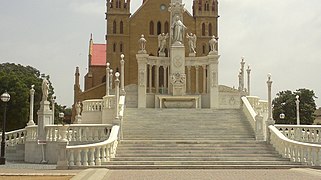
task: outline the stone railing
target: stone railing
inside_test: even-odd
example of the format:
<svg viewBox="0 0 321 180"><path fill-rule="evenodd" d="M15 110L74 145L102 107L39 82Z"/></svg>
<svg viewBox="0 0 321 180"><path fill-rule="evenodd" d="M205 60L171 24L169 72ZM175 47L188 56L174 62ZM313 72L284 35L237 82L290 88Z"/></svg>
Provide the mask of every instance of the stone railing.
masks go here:
<svg viewBox="0 0 321 180"><path fill-rule="evenodd" d="M251 125L255 133L256 139L256 140L260 141L264 141L265 140L264 133L264 129L265 125L263 117L260 113L258 115L255 111L247 97L243 96L241 99L243 104L242 107L243 112L247 118L247 119Z"/></svg>
<svg viewBox="0 0 321 180"><path fill-rule="evenodd" d="M82 102L83 104L83 112L93 112L102 111L104 106L104 103L102 99L95 99L91 100L86 100Z"/></svg>
<svg viewBox="0 0 321 180"><path fill-rule="evenodd" d="M316 143L320 144L321 142L321 126L319 125L275 125L275 126L283 135L292 140L309 143Z"/></svg>
<svg viewBox="0 0 321 180"><path fill-rule="evenodd" d="M19 129L21 130L17 130L8 132L5 133L5 141L8 146L15 146L17 144L24 144L26 139L27 133L26 129ZM2 138L2 134L1 132L0 138Z"/></svg>
<svg viewBox="0 0 321 180"><path fill-rule="evenodd" d="M60 141L79 142L96 142L106 140L109 136L111 129L112 125L108 124L73 124L69 125L48 125L45 127L46 133L46 140L49 141Z"/></svg>
<svg viewBox="0 0 321 180"><path fill-rule="evenodd" d="M67 153L67 162L68 166L100 166L102 162L106 162L111 160L110 159L115 157L116 150L118 142L118 140L119 126L116 125L112 127L112 129L109 138L105 141L97 143L86 145L82 145L68 146L66 147Z"/></svg>
<svg viewBox="0 0 321 180"><path fill-rule="evenodd" d="M292 162L296 162L309 165L310 166L320 166L321 164L321 145L314 144L295 141L287 138L284 134L277 129L277 127L271 125L270 127L269 125L270 135L270 142L279 153L285 158L289 158Z"/></svg>

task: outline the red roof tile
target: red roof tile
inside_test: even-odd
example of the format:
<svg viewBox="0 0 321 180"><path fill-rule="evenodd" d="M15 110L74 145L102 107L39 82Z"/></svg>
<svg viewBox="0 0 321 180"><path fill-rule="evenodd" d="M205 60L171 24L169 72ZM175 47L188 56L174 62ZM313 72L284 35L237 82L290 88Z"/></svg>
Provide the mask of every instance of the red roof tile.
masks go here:
<svg viewBox="0 0 321 180"><path fill-rule="evenodd" d="M92 49L92 54L91 65L98 66L105 66L106 64L106 46L108 45L104 44L93 44Z"/></svg>

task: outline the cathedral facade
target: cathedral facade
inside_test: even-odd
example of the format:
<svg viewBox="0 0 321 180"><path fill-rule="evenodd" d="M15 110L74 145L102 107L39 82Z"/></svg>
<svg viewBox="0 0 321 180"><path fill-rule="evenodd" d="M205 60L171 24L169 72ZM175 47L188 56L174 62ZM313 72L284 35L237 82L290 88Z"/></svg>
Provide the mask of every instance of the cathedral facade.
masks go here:
<svg viewBox="0 0 321 180"><path fill-rule="evenodd" d="M107 4L106 21L107 21L106 44L95 44L91 36L89 45L88 68L88 73L85 75L84 90L81 90L79 84L79 71L76 69L74 92L74 103L88 99L102 98L105 94L106 84L105 86L106 76L106 64L108 61L114 72L120 70L120 55L124 53L125 59L125 85L138 84L138 67L136 55L139 50L139 45L138 40L143 34L147 42L146 49L150 56L159 56L158 35L162 33L166 34L171 31L171 27L169 7L171 0L144 0L139 8L132 15L130 12L131 0L107 0ZM218 36L218 0L193 0L192 15L186 10L183 14L183 21L186 28L185 33L191 33L196 34L197 39L196 56L205 56L210 52L209 41L213 35L216 37ZM165 48L166 56L168 56L169 45ZM185 37L184 44L188 48L188 41ZM188 50L185 55L188 56Z"/></svg>

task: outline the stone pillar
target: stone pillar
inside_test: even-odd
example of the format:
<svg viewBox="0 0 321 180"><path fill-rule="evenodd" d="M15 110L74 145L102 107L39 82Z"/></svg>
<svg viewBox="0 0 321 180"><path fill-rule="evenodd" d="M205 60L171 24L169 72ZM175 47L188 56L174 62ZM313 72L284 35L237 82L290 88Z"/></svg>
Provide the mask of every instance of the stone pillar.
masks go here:
<svg viewBox="0 0 321 180"><path fill-rule="evenodd" d="M115 74L115 92L116 96L115 105L115 110L116 116L114 120L113 124L117 124L116 125L119 123L119 98L120 94L119 81L120 81L119 78L120 74L121 73L117 72Z"/></svg>
<svg viewBox="0 0 321 180"><path fill-rule="evenodd" d="M28 121L27 126L30 126L35 125L33 118L34 104L34 95L35 91L34 89L34 85L32 85L30 91L30 107L29 122Z"/></svg>
<svg viewBox="0 0 321 180"><path fill-rule="evenodd" d="M272 107L271 90L272 83L271 78L271 74L268 74L268 79L267 83L268 87L268 116L266 124L266 140L269 144L270 140L270 131L268 127L275 124L275 121L273 120L272 113Z"/></svg>
<svg viewBox="0 0 321 180"><path fill-rule="evenodd" d="M248 96L250 96L250 71L251 73L250 65L248 65L247 72L247 78L248 82L247 80L247 86Z"/></svg>
<svg viewBox="0 0 321 180"><path fill-rule="evenodd" d="M152 93L152 71L153 65L149 64L149 93Z"/></svg>
<svg viewBox="0 0 321 180"><path fill-rule="evenodd" d="M146 98L147 80L147 62L148 54L137 54L136 56L138 64L138 108L146 108ZM151 77L150 79L149 89L151 92ZM150 78L151 76L151 66L149 66L150 68Z"/></svg>
<svg viewBox="0 0 321 180"><path fill-rule="evenodd" d="M58 152L57 167L57 169L68 169L68 161L67 157L68 158L67 154L66 147L68 144L68 142L58 142L58 149L57 147Z"/></svg>
<svg viewBox="0 0 321 180"><path fill-rule="evenodd" d="M191 66L187 66L187 79L188 77L187 84L187 91L190 95L191 93Z"/></svg>
<svg viewBox="0 0 321 180"><path fill-rule="evenodd" d="M113 89L113 69L110 69L109 73L110 83L109 85L110 89Z"/></svg>
<svg viewBox="0 0 321 180"><path fill-rule="evenodd" d="M244 67L245 64L244 57L242 57L241 64L241 91L244 91L245 85L244 87L245 81L244 83L245 76L244 78L245 74Z"/></svg>
<svg viewBox="0 0 321 180"><path fill-rule="evenodd" d="M155 68L156 73L155 78L155 94L159 94L159 65L157 65L155 66L156 70Z"/></svg>
<svg viewBox="0 0 321 180"><path fill-rule="evenodd" d="M184 45L177 44L173 44L171 48L171 56L170 58L171 62L170 66L171 76L172 92L174 96L181 96L185 95L186 91L186 84L185 65L185 49Z"/></svg>
<svg viewBox="0 0 321 180"><path fill-rule="evenodd" d="M52 121L54 125L55 113L55 102L56 96L52 95L51 101L52 107Z"/></svg>
<svg viewBox="0 0 321 180"><path fill-rule="evenodd" d="M49 101L45 100L40 102L40 108L37 113L38 115L38 140L46 140L46 136L45 127L46 125L50 125L53 124L52 121L52 111L50 109L49 105L50 105Z"/></svg>
<svg viewBox="0 0 321 180"><path fill-rule="evenodd" d="M109 96L110 94L110 77L109 79L110 73L110 63L105 64L107 65L106 70L106 96Z"/></svg>
<svg viewBox="0 0 321 180"><path fill-rule="evenodd" d="M299 106L300 100L299 99L299 95L296 95L296 102L295 100L296 104L296 109L297 121L297 125L300 125L300 117Z"/></svg>
<svg viewBox="0 0 321 180"><path fill-rule="evenodd" d="M121 84L120 93L121 95L125 95L126 94L124 85L125 83L124 78L125 80L124 65L125 61L124 60L124 54L121 54L121 62L120 60L121 68L121 73L120 71L121 75Z"/></svg>
<svg viewBox="0 0 321 180"><path fill-rule="evenodd" d="M215 109L219 108L219 95L218 76L218 60L220 56L220 55L212 53L209 55L208 56L210 64L208 68L208 70L209 76L208 74L209 82L208 87L210 95L210 107L211 109Z"/></svg>
<svg viewBox="0 0 321 180"><path fill-rule="evenodd" d="M163 76L164 80L163 82L164 86L164 90L163 90L165 94L166 92L165 91L167 87L167 66L163 66L163 72L164 78Z"/></svg>
<svg viewBox="0 0 321 180"><path fill-rule="evenodd" d="M196 79L195 77L196 87L195 94L199 94L199 66L195 66L195 75Z"/></svg>
<svg viewBox="0 0 321 180"><path fill-rule="evenodd" d="M207 93L206 88L206 81L207 83L206 77L207 79L206 74L206 65L204 65L202 66L203 72L203 94L206 94Z"/></svg>

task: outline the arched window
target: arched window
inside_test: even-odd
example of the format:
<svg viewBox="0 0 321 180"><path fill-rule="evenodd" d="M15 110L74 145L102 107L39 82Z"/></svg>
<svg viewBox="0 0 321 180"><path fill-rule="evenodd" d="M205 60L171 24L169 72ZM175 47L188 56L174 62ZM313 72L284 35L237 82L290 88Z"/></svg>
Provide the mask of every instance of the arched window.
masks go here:
<svg viewBox="0 0 321 180"><path fill-rule="evenodd" d="M150 35L154 35L154 25L153 21L150 21L150 28L149 26Z"/></svg>
<svg viewBox="0 0 321 180"><path fill-rule="evenodd" d="M123 50L123 43L121 41L120 46L120 51L122 54Z"/></svg>
<svg viewBox="0 0 321 180"><path fill-rule="evenodd" d="M121 0L116 0L116 8L119 8L119 4L120 2L119 1Z"/></svg>
<svg viewBox="0 0 321 180"><path fill-rule="evenodd" d="M116 52L116 43L114 43L113 46L113 52Z"/></svg>
<svg viewBox="0 0 321 180"><path fill-rule="evenodd" d="M161 22L159 20L157 23L157 35L161 34Z"/></svg>
<svg viewBox="0 0 321 180"><path fill-rule="evenodd" d="M214 13L215 9L215 1L213 1L212 4L212 10Z"/></svg>
<svg viewBox="0 0 321 180"><path fill-rule="evenodd" d="M120 34L123 34L123 21L121 21L120 24Z"/></svg>
<svg viewBox="0 0 321 180"><path fill-rule="evenodd" d="M164 25L164 31L165 33L169 33L169 23L166 21Z"/></svg>
<svg viewBox="0 0 321 180"><path fill-rule="evenodd" d="M213 24L209 23L208 32L209 34L207 35L212 36L212 25Z"/></svg>
<svg viewBox="0 0 321 180"><path fill-rule="evenodd" d="M202 36L205 36L205 23L202 23Z"/></svg>
<svg viewBox="0 0 321 180"><path fill-rule="evenodd" d="M116 34L116 24L117 26L115 19L113 22L113 34Z"/></svg>

